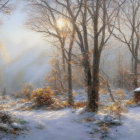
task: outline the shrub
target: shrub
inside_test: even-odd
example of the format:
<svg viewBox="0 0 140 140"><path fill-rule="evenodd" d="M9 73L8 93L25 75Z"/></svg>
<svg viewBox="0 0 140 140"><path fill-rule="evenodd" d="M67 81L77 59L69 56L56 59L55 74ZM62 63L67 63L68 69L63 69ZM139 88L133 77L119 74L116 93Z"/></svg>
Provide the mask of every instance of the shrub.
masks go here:
<svg viewBox="0 0 140 140"><path fill-rule="evenodd" d="M134 104L135 103L134 99L131 99L126 102L127 106L130 106Z"/></svg>
<svg viewBox="0 0 140 140"><path fill-rule="evenodd" d="M56 99L55 97L54 102L51 106L50 109L55 110L63 109L67 107L68 107L68 103L66 101L62 101L58 99Z"/></svg>
<svg viewBox="0 0 140 140"><path fill-rule="evenodd" d="M24 86L21 92L21 97L26 97L24 98L30 99L30 97L33 91L33 85L31 84L24 84Z"/></svg>
<svg viewBox="0 0 140 140"><path fill-rule="evenodd" d="M77 108L82 108L86 107L87 103L88 102L75 102L73 106L73 108L79 109Z"/></svg>
<svg viewBox="0 0 140 140"><path fill-rule="evenodd" d="M53 101L54 103L52 96L53 98L53 91L48 87L46 88L42 89L44 88L39 88L33 91L31 96L31 100L32 98L33 100L37 106L51 106L49 105L53 104Z"/></svg>
<svg viewBox="0 0 140 140"><path fill-rule="evenodd" d="M112 115L116 118L121 119L121 114L127 111L127 108L126 95L123 91L122 89L119 89L113 92L115 93L113 93L115 96L115 102L109 102L111 101L107 100L109 98L105 99L108 101L107 105L103 106L103 108L102 108L105 114L106 113Z"/></svg>

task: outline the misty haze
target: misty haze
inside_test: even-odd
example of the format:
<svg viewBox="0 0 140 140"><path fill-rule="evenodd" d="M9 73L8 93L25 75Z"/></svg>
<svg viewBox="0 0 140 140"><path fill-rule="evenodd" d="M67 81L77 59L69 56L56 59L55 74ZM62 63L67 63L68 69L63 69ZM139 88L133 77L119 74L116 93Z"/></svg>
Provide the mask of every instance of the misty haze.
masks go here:
<svg viewBox="0 0 140 140"><path fill-rule="evenodd" d="M50 0L0 0L0 140L93 140L140 140L140 135L140 64L140 0Z"/></svg>

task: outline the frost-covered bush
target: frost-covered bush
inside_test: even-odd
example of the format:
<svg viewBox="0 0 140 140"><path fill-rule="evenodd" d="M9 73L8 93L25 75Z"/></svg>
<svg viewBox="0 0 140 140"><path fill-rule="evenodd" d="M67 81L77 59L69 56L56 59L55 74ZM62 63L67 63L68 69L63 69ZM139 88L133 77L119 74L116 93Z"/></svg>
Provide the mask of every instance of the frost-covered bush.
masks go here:
<svg viewBox="0 0 140 140"><path fill-rule="evenodd" d="M42 89L44 88L39 88L33 91L31 95L31 99L33 99L33 100L37 106L45 106L43 105L50 106L52 103L53 105L54 100L53 102L53 94L54 96L52 89L51 91L50 87L45 87L47 88Z"/></svg>
<svg viewBox="0 0 140 140"><path fill-rule="evenodd" d="M24 87L22 91L23 96L29 99L33 91L33 85L31 84L24 84Z"/></svg>
<svg viewBox="0 0 140 140"><path fill-rule="evenodd" d="M114 91L113 95L116 95L114 96L115 98L115 102L111 102L108 100L107 99L108 103L109 104L107 104L103 107L103 111L108 114L111 115L112 115L118 119L122 118L121 117L121 115L122 113L127 111L127 110L126 95L122 89L117 89L119 90Z"/></svg>
<svg viewBox="0 0 140 140"><path fill-rule="evenodd" d="M20 90L22 91L18 91L18 92L13 94L12 96L15 98L23 98L27 100L30 100L30 97L34 89L34 86L31 84L27 84L29 83L25 84L24 84L22 89Z"/></svg>

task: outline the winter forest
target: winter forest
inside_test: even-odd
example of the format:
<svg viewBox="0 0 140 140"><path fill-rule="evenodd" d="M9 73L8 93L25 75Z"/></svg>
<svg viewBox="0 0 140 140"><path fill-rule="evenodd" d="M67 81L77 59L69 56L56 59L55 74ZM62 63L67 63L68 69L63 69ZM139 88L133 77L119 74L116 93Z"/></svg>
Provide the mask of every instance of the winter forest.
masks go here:
<svg viewBox="0 0 140 140"><path fill-rule="evenodd" d="M0 140L140 140L140 62L140 0L0 0Z"/></svg>

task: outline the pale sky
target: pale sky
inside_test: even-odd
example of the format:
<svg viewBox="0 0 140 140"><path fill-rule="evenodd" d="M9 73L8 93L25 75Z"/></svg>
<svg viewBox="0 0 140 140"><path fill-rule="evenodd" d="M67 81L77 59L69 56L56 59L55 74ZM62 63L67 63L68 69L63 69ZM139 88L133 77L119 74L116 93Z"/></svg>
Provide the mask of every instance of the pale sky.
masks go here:
<svg viewBox="0 0 140 140"><path fill-rule="evenodd" d="M27 11L25 10L24 3L20 1L20 2L16 3L16 7L14 11L12 11L11 15L2 15L2 13L0 13L0 18L2 22L2 25L0 25L0 91L5 87L9 89L9 91L19 89L23 86L23 83L27 83L29 82L33 83L37 86L41 85L41 81L43 81L45 76L50 69L49 60L49 56L51 51L50 46L47 41L43 39L43 37L39 34L28 29L25 25L26 19L27 21Z"/></svg>
<svg viewBox="0 0 140 140"><path fill-rule="evenodd" d="M11 15L3 15L2 18L2 24L0 27L0 42L6 47L9 54L11 58L14 57L19 54L23 52L23 51L35 46L42 46L46 47L47 42L43 40L41 35L30 30L25 27L25 23L27 18L27 14L25 9L24 8L24 3L21 3L21 2L16 5L16 10L13 11Z"/></svg>

